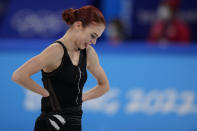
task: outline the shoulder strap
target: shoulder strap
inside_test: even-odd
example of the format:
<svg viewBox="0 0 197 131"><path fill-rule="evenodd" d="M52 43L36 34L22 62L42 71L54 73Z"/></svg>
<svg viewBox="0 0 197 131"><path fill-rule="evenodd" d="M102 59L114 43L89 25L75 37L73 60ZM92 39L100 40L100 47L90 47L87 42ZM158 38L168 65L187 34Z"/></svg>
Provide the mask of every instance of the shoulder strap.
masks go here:
<svg viewBox="0 0 197 131"><path fill-rule="evenodd" d="M85 69L87 65L87 55L86 48L82 50L81 49L82 58L82 62L80 63L84 63L82 64Z"/></svg>
<svg viewBox="0 0 197 131"><path fill-rule="evenodd" d="M86 48L83 50L83 54L86 58L87 57Z"/></svg>
<svg viewBox="0 0 197 131"><path fill-rule="evenodd" d="M55 41L55 43L59 43L63 48L65 51L66 49L66 48L62 42L60 41Z"/></svg>
<svg viewBox="0 0 197 131"><path fill-rule="evenodd" d="M68 54L67 49L64 44L60 41L56 41L53 43L58 43L59 44L63 47L64 51L64 56Z"/></svg>

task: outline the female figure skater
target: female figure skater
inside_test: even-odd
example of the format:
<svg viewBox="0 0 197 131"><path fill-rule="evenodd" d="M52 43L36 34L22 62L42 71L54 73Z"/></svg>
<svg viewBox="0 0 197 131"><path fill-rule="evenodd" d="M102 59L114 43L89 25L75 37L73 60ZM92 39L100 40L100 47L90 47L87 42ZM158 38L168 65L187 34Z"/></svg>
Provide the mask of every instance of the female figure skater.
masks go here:
<svg viewBox="0 0 197 131"><path fill-rule="evenodd" d="M43 96L41 100L41 112L40 116L36 120L34 130L35 131L81 131L82 103L88 100L99 97L106 93L109 89L109 83L105 74L105 73L99 63L98 57L95 51L91 46L91 44L95 44L98 37L100 37L104 30L106 25L104 18L102 14L98 9L93 6L85 6L78 9L69 9L65 10L62 14L63 19L70 27L67 31L63 37L53 43L42 52L28 61L15 71L12 76L12 80L24 87ZM92 75L97 79L98 85L86 92L82 94L82 90L87 78L86 66ZM31 79L31 74L32 75L40 71L41 69L42 75L42 81L45 87L43 88Z"/></svg>

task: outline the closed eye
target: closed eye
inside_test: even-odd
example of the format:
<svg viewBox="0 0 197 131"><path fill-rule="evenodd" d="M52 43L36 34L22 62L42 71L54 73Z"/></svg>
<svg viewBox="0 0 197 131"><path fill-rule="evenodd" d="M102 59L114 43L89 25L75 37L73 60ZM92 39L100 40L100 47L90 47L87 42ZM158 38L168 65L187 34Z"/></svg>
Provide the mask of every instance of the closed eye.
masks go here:
<svg viewBox="0 0 197 131"><path fill-rule="evenodd" d="M93 40L94 38L95 40L96 36L92 34L90 35Z"/></svg>

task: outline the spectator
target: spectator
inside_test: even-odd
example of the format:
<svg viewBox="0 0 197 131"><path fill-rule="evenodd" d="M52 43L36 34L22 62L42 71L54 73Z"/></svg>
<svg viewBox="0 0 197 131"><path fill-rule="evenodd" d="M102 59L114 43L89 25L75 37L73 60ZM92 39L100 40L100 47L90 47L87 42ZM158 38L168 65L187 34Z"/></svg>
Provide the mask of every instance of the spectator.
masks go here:
<svg viewBox="0 0 197 131"><path fill-rule="evenodd" d="M149 34L148 39L151 43L165 43L171 42L185 44L189 44L190 38L190 31L187 25L177 17L178 9L180 4L180 0L163 0L161 4L158 9L157 15L157 19L156 20L152 26Z"/></svg>
<svg viewBox="0 0 197 131"><path fill-rule="evenodd" d="M114 45L118 45L121 44L125 37L124 28L123 24L122 23L119 19L114 19L110 21L109 24L108 28L107 29L107 38L110 44Z"/></svg>
<svg viewBox="0 0 197 131"><path fill-rule="evenodd" d="M1 25L3 20L8 7L9 1L10 0L0 0L0 27Z"/></svg>

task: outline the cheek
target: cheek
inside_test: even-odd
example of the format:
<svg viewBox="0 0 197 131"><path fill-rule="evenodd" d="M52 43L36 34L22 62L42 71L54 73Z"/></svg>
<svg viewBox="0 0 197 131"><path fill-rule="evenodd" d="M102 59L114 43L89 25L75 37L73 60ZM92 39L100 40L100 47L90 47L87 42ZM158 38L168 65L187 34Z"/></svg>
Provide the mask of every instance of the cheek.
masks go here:
<svg viewBox="0 0 197 131"><path fill-rule="evenodd" d="M85 44L88 40L87 37L86 37L83 35L82 35L78 37L78 46L83 47L84 46L84 42Z"/></svg>
<svg viewBox="0 0 197 131"><path fill-rule="evenodd" d="M82 33L79 37L80 41L83 41L87 39L87 36L83 34Z"/></svg>
<svg viewBox="0 0 197 131"><path fill-rule="evenodd" d="M91 41L91 39L90 34L85 31L86 32L80 32L80 35L78 35L78 41L81 43L83 43Z"/></svg>
<svg viewBox="0 0 197 131"><path fill-rule="evenodd" d="M83 42L84 38L84 36L80 34L81 35L75 36L78 38L76 39L78 44L81 44L79 43Z"/></svg>
<svg viewBox="0 0 197 131"><path fill-rule="evenodd" d="M84 42L89 42L91 40L89 36L88 38L88 35L84 35L82 39L80 40Z"/></svg>

